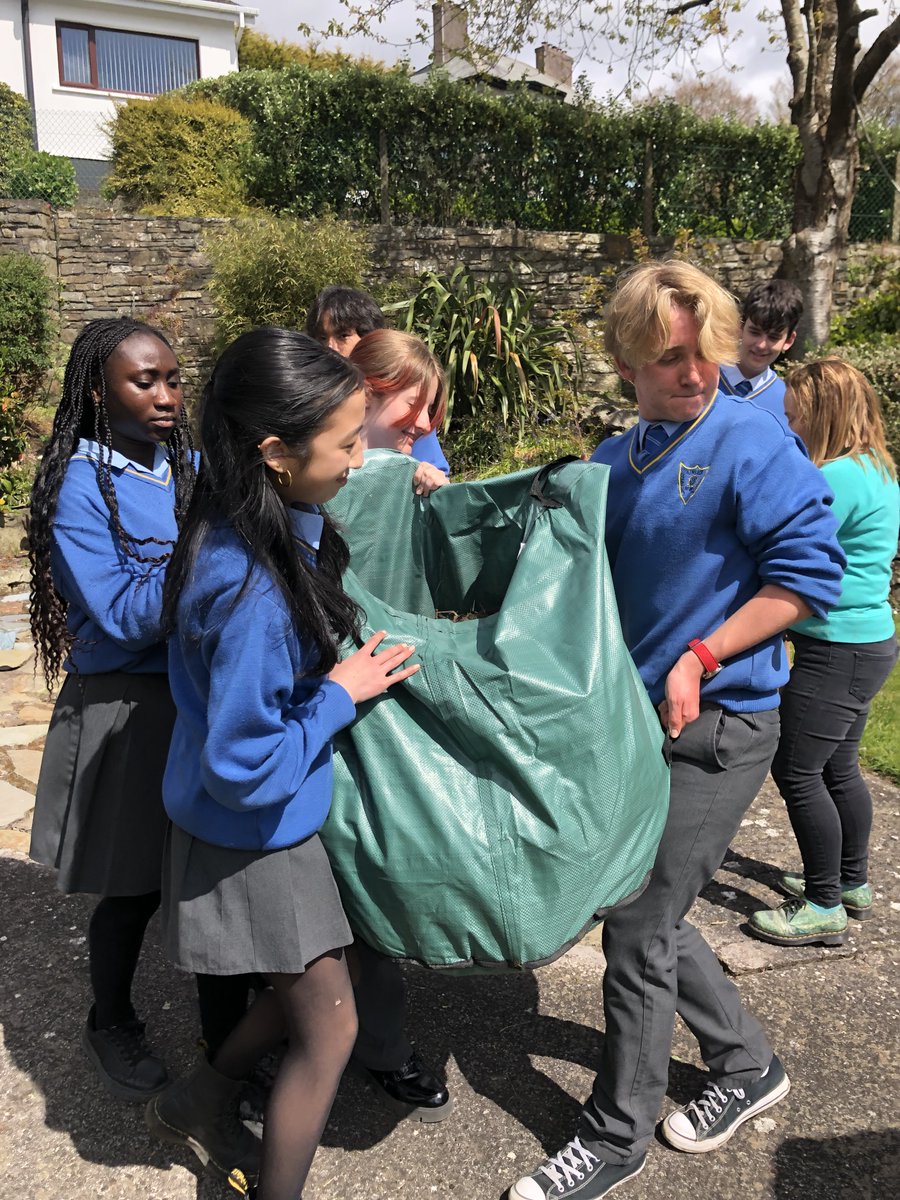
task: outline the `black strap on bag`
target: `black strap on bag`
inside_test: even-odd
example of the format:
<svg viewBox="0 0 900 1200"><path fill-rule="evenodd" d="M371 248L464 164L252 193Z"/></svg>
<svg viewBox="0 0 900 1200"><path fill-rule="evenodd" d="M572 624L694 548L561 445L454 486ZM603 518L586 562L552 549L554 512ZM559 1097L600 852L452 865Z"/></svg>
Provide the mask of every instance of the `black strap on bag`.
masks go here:
<svg viewBox="0 0 900 1200"><path fill-rule="evenodd" d="M569 463L583 461L576 455L566 455L544 466L534 478L530 490L530 496L538 502L543 508L555 509L563 506L563 502L545 495L544 489L549 479L550 474L559 467Z"/></svg>

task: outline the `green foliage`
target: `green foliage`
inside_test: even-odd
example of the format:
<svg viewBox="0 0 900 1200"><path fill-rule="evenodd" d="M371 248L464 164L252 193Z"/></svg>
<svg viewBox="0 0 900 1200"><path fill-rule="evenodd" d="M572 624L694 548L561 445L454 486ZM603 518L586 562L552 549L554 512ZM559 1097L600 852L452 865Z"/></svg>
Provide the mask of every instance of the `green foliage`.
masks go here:
<svg viewBox="0 0 900 1200"><path fill-rule="evenodd" d="M380 220L381 169L380 146L386 146L392 218L397 223L515 225L533 229L598 230L625 233L643 224L642 185L648 148L653 161L653 190L660 234L669 235L686 226L709 236L778 237L789 231L792 175L799 156L795 131L786 127L703 120L671 102L630 108L615 104L561 104L516 87L501 94L452 82L442 71L420 85L402 75L355 65L327 71L297 67L260 71L246 70L189 85L184 95L212 97L246 115L254 130L253 153L247 164L249 194L264 207L307 217L326 210L365 221Z"/></svg>
<svg viewBox="0 0 900 1200"><path fill-rule="evenodd" d="M0 505L7 504L16 493L16 464L27 448L24 423L26 408L34 399L40 387L44 373L50 367L55 330L50 307L50 284L39 261L27 254L9 253L0 255Z"/></svg>
<svg viewBox="0 0 900 1200"><path fill-rule="evenodd" d="M569 394L578 377L580 362L574 345L563 325L535 322L534 313L538 300L513 282L478 281L460 264L449 277L428 271L422 278L417 294L407 301L392 307L398 327L422 337L446 369L448 388L447 423L484 412L494 424L524 426L540 416L556 413L563 396ZM570 358L563 353L562 345L568 344Z"/></svg>
<svg viewBox="0 0 900 1200"><path fill-rule="evenodd" d="M885 423L888 447L896 464L900 467L900 333L882 335L867 343L857 344L837 344L833 342L813 352L808 358L819 358L827 355L842 358L856 367L870 382L881 400Z"/></svg>
<svg viewBox="0 0 900 1200"><path fill-rule="evenodd" d="M315 70L338 70L344 67L355 65L378 71L403 71L403 67L388 67L384 64L367 56L355 56L340 50L321 50L315 42L302 45L284 40L275 40L254 29L248 28L243 31L238 50L239 70L280 70L294 66L306 67Z"/></svg>
<svg viewBox="0 0 900 1200"><path fill-rule="evenodd" d="M113 167L102 188L108 198L121 197L129 208L159 215L235 216L248 211L243 162L252 135L247 121L231 107L198 97L189 100L178 94L167 94L152 100L131 100L119 107L109 127Z"/></svg>
<svg viewBox="0 0 900 1200"><path fill-rule="evenodd" d="M450 447L454 481L489 478L543 465L565 456L587 457L596 446L596 439L588 436L577 422L564 416L560 419L545 419L518 427L505 428L497 423L489 412L482 412L461 422L455 427Z"/></svg>
<svg viewBox="0 0 900 1200"><path fill-rule="evenodd" d="M12 89L4 83L0 82L0 193L6 195L6 180L9 160L26 153L32 149L32 136L31 109L25 97Z"/></svg>
<svg viewBox="0 0 900 1200"><path fill-rule="evenodd" d="M885 334L900 334L900 262L894 261L889 267L877 289L855 303L847 314L837 316L832 325L832 341L856 344L866 342Z"/></svg>
<svg viewBox="0 0 900 1200"><path fill-rule="evenodd" d="M74 167L70 159L28 149L15 152L7 161L3 173L3 191L6 197L14 199L42 199L58 207L72 207L78 196L78 188L75 178Z"/></svg>
<svg viewBox="0 0 900 1200"><path fill-rule="evenodd" d="M223 346L245 330L267 323L302 329L311 302L325 285L337 283L359 288L369 264L368 249L364 234L329 216L312 221L262 216L233 222L208 237L206 247L213 266L210 293L216 308L219 346Z"/></svg>

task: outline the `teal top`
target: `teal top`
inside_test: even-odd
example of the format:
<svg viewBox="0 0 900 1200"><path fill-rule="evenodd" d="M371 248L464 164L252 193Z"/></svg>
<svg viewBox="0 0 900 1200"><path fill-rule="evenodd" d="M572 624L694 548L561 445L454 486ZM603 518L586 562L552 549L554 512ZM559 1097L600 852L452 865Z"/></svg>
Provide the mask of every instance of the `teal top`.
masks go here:
<svg viewBox="0 0 900 1200"><path fill-rule="evenodd" d="M846 456L823 464L821 469L834 493L833 510L839 522L838 539L847 559L840 600L825 618L811 617L791 627L798 632L821 640L850 643L878 642L889 638L895 632L889 597L892 561L897 553L900 522L900 492L897 481L884 474L869 456L858 460Z"/></svg>

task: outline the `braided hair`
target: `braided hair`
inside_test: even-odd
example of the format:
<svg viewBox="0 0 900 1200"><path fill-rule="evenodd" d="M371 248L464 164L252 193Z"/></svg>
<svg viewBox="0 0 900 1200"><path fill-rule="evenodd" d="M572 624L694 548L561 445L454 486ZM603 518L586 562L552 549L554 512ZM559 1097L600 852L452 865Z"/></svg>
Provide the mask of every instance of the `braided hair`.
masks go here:
<svg viewBox="0 0 900 1200"><path fill-rule="evenodd" d="M32 490L28 534L32 586L30 612L31 633L49 690L57 677L73 641L67 626L67 603L54 586L51 570L51 532L59 494L69 462L80 438L94 439L101 448L96 466L98 487L110 513L112 525L124 554L142 564L157 565L168 561L174 544L168 539L134 537L123 528L111 471L112 437L106 406L105 362L122 341L136 333L153 335L171 349L170 343L159 329L128 317L94 320L84 327L73 344L65 370L62 393L44 454ZM193 442L184 407L165 448L175 481L175 518L179 523L187 509L195 477ZM166 548L156 556L144 554L141 548L150 544Z"/></svg>

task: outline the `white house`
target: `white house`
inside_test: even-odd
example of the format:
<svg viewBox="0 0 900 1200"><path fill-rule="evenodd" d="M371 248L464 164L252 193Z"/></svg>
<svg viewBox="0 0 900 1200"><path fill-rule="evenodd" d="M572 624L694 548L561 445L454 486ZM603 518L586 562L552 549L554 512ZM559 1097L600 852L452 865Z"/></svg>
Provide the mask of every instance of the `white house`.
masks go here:
<svg viewBox="0 0 900 1200"><path fill-rule="evenodd" d="M0 0L0 79L27 97L33 109L37 149L72 158L81 187L91 192L105 172L108 148L104 125L122 99L156 95L200 78L217 76L237 69L237 48L243 28L254 21L258 10L227 0Z"/></svg>

